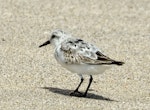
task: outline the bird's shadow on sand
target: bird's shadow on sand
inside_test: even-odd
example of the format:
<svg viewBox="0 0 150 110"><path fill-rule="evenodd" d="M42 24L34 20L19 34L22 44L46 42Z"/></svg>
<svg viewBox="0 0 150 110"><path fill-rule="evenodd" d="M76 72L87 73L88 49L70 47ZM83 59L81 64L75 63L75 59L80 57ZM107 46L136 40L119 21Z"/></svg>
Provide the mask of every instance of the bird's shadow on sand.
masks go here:
<svg viewBox="0 0 150 110"><path fill-rule="evenodd" d="M54 93L63 95L73 97L79 97L77 96L70 96L70 94L73 90L64 89L49 87L42 87L42 89L44 89L49 90L49 91ZM115 101L115 100L108 98L98 95L92 93L88 93L86 97L82 97L82 98L93 99L99 100L110 101Z"/></svg>

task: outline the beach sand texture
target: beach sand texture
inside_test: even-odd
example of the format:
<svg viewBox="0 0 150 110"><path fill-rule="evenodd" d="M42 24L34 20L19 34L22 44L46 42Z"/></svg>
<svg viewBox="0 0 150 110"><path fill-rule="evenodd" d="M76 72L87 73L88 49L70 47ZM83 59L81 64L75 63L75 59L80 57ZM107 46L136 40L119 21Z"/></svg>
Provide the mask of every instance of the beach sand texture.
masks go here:
<svg viewBox="0 0 150 110"><path fill-rule="evenodd" d="M86 110L131 110L150 110L150 0L73 0L0 0L0 110ZM69 93L75 89L81 79L75 74L73 74L60 66L53 57L54 49L50 45L42 48L37 47L49 38L43 35L45 31L52 31L58 28L70 33L76 37L81 38L96 45L110 57L116 60L120 60L125 62L125 65L121 66L115 66L105 72L105 73L93 76L94 79L87 97L85 98L69 96ZM89 77L85 75L85 80L80 90L83 93L87 86Z"/></svg>

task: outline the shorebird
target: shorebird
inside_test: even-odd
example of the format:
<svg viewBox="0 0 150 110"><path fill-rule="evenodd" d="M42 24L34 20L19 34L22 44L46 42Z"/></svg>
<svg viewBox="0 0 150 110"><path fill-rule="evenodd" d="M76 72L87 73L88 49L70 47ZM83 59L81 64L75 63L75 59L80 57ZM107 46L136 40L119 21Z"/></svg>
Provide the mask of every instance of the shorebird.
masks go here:
<svg viewBox="0 0 150 110"><path fill-rule="evenodd" d="M55 50L54 55L56 60L65 68L74 73L76 73L80 76L81 80L79 84L75 90L69 95L74 96L79 96L84 97L86 96L91 84L93 79L92 75L101 74L111 66L113 65L117 65L119 66L124 64L124 62L114 60L103 54L101 50L94 45L90 43L84 41L84 40L76 38L69 34L61 30L56 30L51 33L49 33L49 39L41 45L38 47L41 47L51 44L55 47ZM84 80L83 75L88 75L90 76L89 83L85 92L83 93L79 92L79 88Z"/></svg>

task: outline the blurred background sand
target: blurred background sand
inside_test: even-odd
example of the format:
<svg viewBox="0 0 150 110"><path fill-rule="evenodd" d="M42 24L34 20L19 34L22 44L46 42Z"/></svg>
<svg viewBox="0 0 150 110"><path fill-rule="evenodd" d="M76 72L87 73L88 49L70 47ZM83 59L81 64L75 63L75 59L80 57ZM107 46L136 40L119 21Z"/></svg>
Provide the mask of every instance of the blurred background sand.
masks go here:
<svg viewBox="0 0 150 110"><path fill-rule="evenodd" d="M75 110L92 110L90 109L98 110L102 109L109 110L128 110L126 109L135 110L150 110L150 0L73 0L0 0L0 110L56 110L60 109ZM93 76L94 80L88 95L87 98L70 97L68 93L75 89L80 80L76 74L72 74L68 71L60 66L55 60L53 56L53 47L49 46L41 48L37 48L40 44L47 40L47 37L42 34L46 31L51 31L58 28L64 30L79 38L81 38L98 46L110 57L117 60L125 61L125 65L121 67L115 66L103 74ZM80 91L84 91L87 86L88 80L88 75L85 81L80 90Z"/></svg>

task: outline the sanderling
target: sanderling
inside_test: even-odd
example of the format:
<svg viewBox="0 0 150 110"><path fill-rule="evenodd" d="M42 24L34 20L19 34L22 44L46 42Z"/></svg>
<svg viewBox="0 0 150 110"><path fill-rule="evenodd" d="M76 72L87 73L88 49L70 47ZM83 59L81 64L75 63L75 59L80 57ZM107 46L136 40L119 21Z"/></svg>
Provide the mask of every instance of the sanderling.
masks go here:
<svg viewBox="0 0 150 110"><path fill-rule="evenodd" d="M95 46L82 40L83 39L78 39L71 36L73 35L68 34L61 30L56 30L49 34L50 37L48 41L47 41L38 47L40 47L44 46L48 44L52 44L55 48L55 52L54 55L56 60L64 67L70 71L74 73L76 73L80 76L81 80L78 86L77 87L70 95L75 96L80 96L85 97L91 84L93 79L92 75L102 73L108 68L111 66L109 65L123 65L124 63L125 62L117 61L116 61L110 58L105 55ZM82 83L84 79L83 76L84 74L89 75L90 75L89 83L85 92L83 93L79 92L78 90Z"/></svg>

